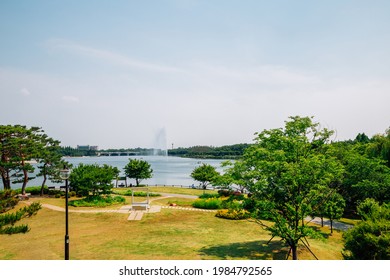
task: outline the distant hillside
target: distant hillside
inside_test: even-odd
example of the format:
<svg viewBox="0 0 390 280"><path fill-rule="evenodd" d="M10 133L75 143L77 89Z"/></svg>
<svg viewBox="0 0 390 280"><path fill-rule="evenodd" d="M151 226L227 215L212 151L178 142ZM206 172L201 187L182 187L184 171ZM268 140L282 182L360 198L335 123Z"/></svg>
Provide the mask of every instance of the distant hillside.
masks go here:
<svg viewBox="0 0 390 280"><path fill-rule="evenodd" d="M219 147L205 146L197 146L186 148L182 148L172 149L168 150L168 155L173 156L193 158L209 158L230 159L234 159L238 158L242 156L244 152L244 150L250 146L250 144L235 144L233 145L228 145Z"/></svg>

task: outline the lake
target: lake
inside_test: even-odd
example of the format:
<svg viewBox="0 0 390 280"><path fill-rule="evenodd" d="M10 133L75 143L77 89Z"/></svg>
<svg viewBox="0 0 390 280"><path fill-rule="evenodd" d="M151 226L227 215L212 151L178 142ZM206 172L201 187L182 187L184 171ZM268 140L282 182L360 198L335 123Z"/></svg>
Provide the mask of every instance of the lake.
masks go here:
<svg viewBox="0 0 390 280"><path fill-rule="evenodd" d="M164 185L187 186L191 186L193 183L196 187L199 183L193 180L190 176L191 173L195 168L203 163L209 164L217 168L218 172L222 172L221 163L226 160L212 159L199 159L175 157L159 156L102 156L100 157L69 157L64 159L76 167L79 163L88 164L97 164L101 165L106 164L116 167L122 172L120 176L124 176L123 168L128 163L130 158L142 159L150 163L153 170L153 178L146 180L142 180L141 184L154 185ZM43 178L39 177L29 181L27 186L38 186L42 184ZM47 182L46 185L51 186L58 186L62 184ZM127 183L135 185L135 180L131 179L127 179ZM22 184L13 184L11 188L20 188ZM3 189L3 185L0 180L0 189Z"/></svg>

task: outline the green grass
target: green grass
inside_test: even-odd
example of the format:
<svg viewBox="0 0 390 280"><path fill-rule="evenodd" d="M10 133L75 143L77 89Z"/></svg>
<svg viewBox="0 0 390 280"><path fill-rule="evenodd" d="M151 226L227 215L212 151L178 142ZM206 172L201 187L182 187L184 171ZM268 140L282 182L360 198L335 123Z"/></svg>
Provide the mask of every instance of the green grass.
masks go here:
<svg viewBox="0 0 390 280"><path fill-rule="evenodd" d="M343 223L345 223L351 225L355 225L362 220L358 219L354 219L346 218L341 218L339 221Z"/></svg>
<svg viewBox="0 0 390 280"><path fill-rule="evenodd" d="M268 244L267 243L272 237L255 223L247 220L236 221L216 218L214 213L168 209L162 209L161 213L145 214L141 221L127 221L128 214L110 213L69 213L70 259L90 260L99 259L127 260L178 259L188 260L211 259L284 259L288 250L281 241L275 238ZM63 259L63 240L65 229L65 220L64 213L42 208L35 217L22 221L29 225L31 229L27 234L10 235L0 235L0 259L32 260L37 259L42 260ZM319 259L329 259L334 260L341 259L342 241L341 233L336 232L330 237L328 229L324 229L325 241L309 239L310 247L316 254ZM299 252L299 259L314 259L308 251L302 247ZM160 204L164 199L153 201ZM46 204L51 200L46 198ZM63 202L65 199L56 199Z"/></svg>

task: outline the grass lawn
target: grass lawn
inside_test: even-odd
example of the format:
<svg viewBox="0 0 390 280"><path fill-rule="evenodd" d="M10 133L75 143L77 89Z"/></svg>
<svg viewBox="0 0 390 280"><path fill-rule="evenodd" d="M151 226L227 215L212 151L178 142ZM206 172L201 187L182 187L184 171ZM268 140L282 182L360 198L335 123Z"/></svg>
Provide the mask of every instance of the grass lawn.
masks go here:
<svg viewBox="0 0 390 280"><path fill-rule="evenodd" d="M96 259L105 260L112 259L116 260L129 259L147 260L160 259L182 259L186 260L215 259L284 259L288 250L276 237L268 244L270 237L269 233L262 230L256 223L244 220L235 221L216 218L213 213L167 209L163 209L160 213L146 214L141 221L127 221L128 214L110 213L69 213L70 253L71 259L91 260ZM63 259L64 245L64 213L42 208L36 216L23 221L31 226L31 231L26 234L8 235L0 235L0 259L30 260L35 259L44 260ZM318 240L309 240L312 249L319 259L341 259L341 251L342 247L341 234L337 232L329 236L329 230L325 228L324 233L327 237L324 241ZM301 247L299 259L314 259L309 252Z"/></svg>

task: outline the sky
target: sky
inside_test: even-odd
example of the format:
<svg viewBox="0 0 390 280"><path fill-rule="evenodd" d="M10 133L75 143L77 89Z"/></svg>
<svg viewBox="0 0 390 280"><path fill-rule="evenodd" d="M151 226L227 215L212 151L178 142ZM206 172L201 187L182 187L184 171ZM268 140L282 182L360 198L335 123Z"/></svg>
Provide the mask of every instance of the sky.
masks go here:
<svg viewBox="0 0 390 280"><path fill-rule="evenodd" d="M390 127L390 1L331 0L327 1L205 0L116 1L0 0L0 124L18 124L41 127L51 137L60 141L62 146L96 145L100 148L171 148L201 145L218 146L253 142L255 132L282 127L289 116L311 116L324 127L335 130L334 140L354 139L358 133L364 132L370 137Z"/></svg>

